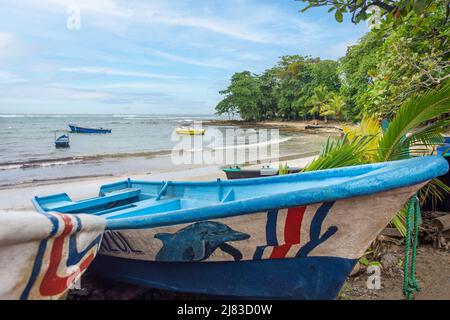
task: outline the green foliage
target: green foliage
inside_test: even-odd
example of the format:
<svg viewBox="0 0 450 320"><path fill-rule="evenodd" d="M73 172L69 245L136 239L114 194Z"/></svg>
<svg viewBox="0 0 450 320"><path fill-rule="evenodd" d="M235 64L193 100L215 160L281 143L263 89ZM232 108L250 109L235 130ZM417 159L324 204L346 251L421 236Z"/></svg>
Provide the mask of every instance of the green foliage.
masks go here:
<svg viewBox="0 0 450 320"><path fill-rule="evenodd" d="M450 112L450 80L440 90L430 90L423 94L414 96L402 104L384 132L380 132L380 125L375 125L372 118L366 118L358 128L343 130L347 133L339 140L328 140L317 158L307 165L304 171L320 170L362 164L372 162L382 162L409 158L429 154L429 147L443 143L442 133L450 123L449 119L430 121L437 119ZM434 179L419 191L419 200L423 203L427 197L441 199L446 193L450 192L450 188L438 180ZM406 231L405 226L406 209L404 207L391 222L404 236Z"/></svg>
<svg viewBox="0 0 450 320"><path fill-rule="evenodd" d="M350 140L346 134L344 137L336 140L330 137L327 140L318 157L307 165L303 170L303 172L350 166L360 165L368 162L365 155L368 146L373 138L370 136L357 136L351 139Z"/></svg>
<svg viewBox="0 0 450 320"><path fill-rule="evenodd" d="M277 118L281 119L292 120L308 117L308 106L306 102L313 96L315 88L322 85L333 91L339 91L340 83L338 72L338 62L294 55L281 57L276 66L259 75L252 74L247 71L233 74L230 85L226 90L219 92L225 97L216 107L216 113L221 114L234 115L238 114L243 120L261 120Z"/></svg>
<svg viewBox="0 0 450 320"><path fill-rule="evenodd" d="M310 107L308 109L308 113L315 117L315 115L321 114L324 112L330 96L330 94L327 88L323 85L319 86L314 89L314 93L306 102L306 106Z"/></svg>
<svg viewBox="0 0 450 320"><path fill-rule="evenodd" d="M424 93L431 89L439 89L450 76L450 29L447 22L450 13L449 0L386 0L382 1L364 0L344 0L340 1L328 0L305 1L310 7L329 6L340 21L342 13L349 12L354 19L364 20L376 17L380 23L359 39L357 44L348 48L346 55L337 61L325 60L297 55L283 56L276 65L260 75L243 72L233 75L230 86L223 92L224 99L216 106L217 114L226 114L230 117L238 115L245 120L254 120L277 119L289 120L336 117L344 115L346 119L355 122L367 115L374 115L378 118L391 119L402 104L416 94ZM316 92L317 88L326 88L331 97L338 93L343 100L338 109L334 101L320 102ZM376 10L368 10L369 5L375 6ZM387 10L386 6L393 7L395 11ZM392 12L399 12L396 19Z"/></svg>
<svg viewBox="0 0 450 320"><path fill-rule="evenodd" d="M428 8L433 4L433 0L339 0L299 0L309 4L301 11L305 11L313 7L320 7L325 6L330 7L328 11L330 12L335 11L334 15L337 22L343 22L343 14L347 12L351 14L351 19L353 23L359 23L360 21L367 20L387 25L394 23L399 23L407 16L412 13L419 15L423 13Z"/></svg>
<svg viewBox="0 0 450 320"><path fill-rule="evenodd" d="M284 175L289 173L289 167L286 162L283 166L280 162L278 172L279 175Z"/></svg>
<svg viewBox="0 0 450 320"><path fill-rule="evenodd" d="M424 149L431 145L437 145L443 143L442 132L444 128L450 124L450 120L446 119L437 121L430 125L423 125L431 120L435 119L444 114L450 112L450 82L438 91L429 91L422 95L416 95L409 100L405 102L397 112L394 118L390 123L388 128L380 138L378 152L375 160L379 162L397 160L411 157L411 153L420 155Z"/></svg>
<svg viewBox="0 0 450 320"><path fill-rule="evenodd" d="M332 94L331 94L327 102L323 107L321 111L320 115L326 117L330 116L339 118L341 114L342 110L345 105L345 103L343 97L338 94L334 93Z"/></svg>
<svg viewBox="0 0 450 320"><path fill-rule="evenodd" d="M402 103L408 99L415 93L422 93L430 89L439 88L450 76L450 61L449 39L450 31L446 23L447 9L446 0L436 0L420 16L413 12L396 27L372 29L369 33L362 37L356 45L349 47L346 56L340 59L340 69L342 73L342 82L341 93L346 99L346 111L350 118L359 119L364 115L375 114L380 117L391 118Z"/></svg>

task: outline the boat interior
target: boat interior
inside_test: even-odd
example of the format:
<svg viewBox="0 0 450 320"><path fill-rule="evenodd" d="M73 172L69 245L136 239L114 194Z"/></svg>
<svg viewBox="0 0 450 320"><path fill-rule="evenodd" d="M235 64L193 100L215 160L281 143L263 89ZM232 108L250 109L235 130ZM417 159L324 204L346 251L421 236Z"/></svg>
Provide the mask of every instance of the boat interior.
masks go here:
<svg viewBox="0 0 450 320"><path fill-rule="evenodd" d="M108 219L120 219L165 212L171 212L179 210L207 207L234 201L248 199L260 195L274 194L310 188L317 184L316 179L310 180L275 181L270 184L262 183L265 178L257 178L231 182L218 180L209 182L174 182L170 181L164 182L135 181L129 180L102 186L97 197L77 201L73 201L66 193L58 194L45 197L35 197L33 200L37 208L44 212L75 213L84 213L98 215ZM321 183L325 182L332 185L349 178L347 175L339 177L329 177L325 179L320 179ZM252 186L250 188L244 188L249 182ZM252 185L250 181L259 182Z"/></svg>

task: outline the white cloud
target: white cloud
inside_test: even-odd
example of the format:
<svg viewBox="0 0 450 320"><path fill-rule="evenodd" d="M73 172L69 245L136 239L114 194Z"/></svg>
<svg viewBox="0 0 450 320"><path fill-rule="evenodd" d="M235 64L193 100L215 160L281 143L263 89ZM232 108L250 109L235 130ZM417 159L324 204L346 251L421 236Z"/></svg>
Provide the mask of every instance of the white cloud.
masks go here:
<svg viewBox="0 0 450 320"><path fill-rule="evenodd" d="M163 58L167 60L187 64L206 67L224 69L230 67L230 63L228 61L219 58L215 59L209 59L199 60L190 58L183 56L176 55L159 50L153 49L145 49L149 54Z"/></svg>
<svg viewBox="0 0 450 320"><path fill-rule="evenodd" d="M1 71L0 69L0 82L3 83L15 83L24 81L15 75L11 73L5 71Z"/></svg>
<svg viewBox="0 0 450 320"><path fill-rule="evenodd" d="M265 33L257 32L247 29L235 21L231 22L223 21L211 18L204 18L178 15L156 14L154 13L149 15L149 21L152 23L156 23L177 26L198 28L203 29L228 36L238 39L254 42L265 43L273 41L267 37Z"/></svg>
<svg viewBox="0 0 450 320"><path fill-rule="evenodd" d="M0 30L0 62L7 59L12 58L16 58L20 56L24 53L25 49L25 48L20 42L17 38L15 34L8 32L1 32Z"/></svg>
<svg viewBox="0 0 450 320"><path fill-rule="evenodd" d="M12 45L15 41L15 37L12 33L6 32L0 32L0 50L3 50Z"/></svg>
<svg viewBox="0 0 450 320"><path fill-rule="evenodd" d="M139 77L146 78L174 79L180 79L183 77L173 75L157 74L152 73L136 72L110 68L98 67L86 66L84 67L69 67L61 68L60 71L65 72L87 74L100 74L114 76Z"/></svg>

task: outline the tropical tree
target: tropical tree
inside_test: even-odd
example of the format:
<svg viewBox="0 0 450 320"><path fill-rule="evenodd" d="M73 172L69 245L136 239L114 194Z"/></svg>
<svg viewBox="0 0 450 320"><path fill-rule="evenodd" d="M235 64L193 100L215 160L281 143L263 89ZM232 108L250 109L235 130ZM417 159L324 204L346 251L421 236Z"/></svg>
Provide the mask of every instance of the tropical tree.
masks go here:
<svg viewBox="0 0 450 320"><path fill-rule="evenodd" d="M300 0L300 1L309 3L302 11L306 10L313 7L319 7L326 6L330 7L329 12L334 12L336 21L341 22L343 21L343 15L347 12L351 14L351 20L354 24L364 20L374 20L379 23L387 25L401 21L412 14L420 15L436 2L436 0L342 0L338 1L334 0Z"/></svg>
<svg viewBox="0 0 450 320"><path fill-rule="evenodd" d="M310 106L308 113L315 117L316 114L320 115L321 113L326 111L326 107L330 96L330 94L328 90L325 86L320 86L316 88L315 87L313 96L305 103L309 106ZM325 122L327 122L327 114L323 117L325 118Z"/></svg>
<svg viewBox="0 0 450 320"><path fill-rule="evenodd" d="M343 108L345 104L343 97L338 94L334 93L329 96L330 97L328 101L323 107L320 113L321 116L325 117L325 119L330 116L339 118L341 114Z"/></svg>

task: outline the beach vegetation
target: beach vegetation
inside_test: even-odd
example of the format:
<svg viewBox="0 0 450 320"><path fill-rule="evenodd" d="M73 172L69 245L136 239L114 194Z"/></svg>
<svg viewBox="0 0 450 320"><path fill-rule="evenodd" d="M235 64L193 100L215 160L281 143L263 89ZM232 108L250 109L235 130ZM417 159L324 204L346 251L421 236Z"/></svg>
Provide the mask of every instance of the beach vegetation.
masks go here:
<svg viewBox="0 0 450 320"><path fill-rule="evenodd" d="M450 112L450 80L442 88L428 91L422 94L416 94L401 105L385 130L383 130L380 122L373 116L364 118L359 125L351 127L344 127L345 134L340 139L328 138L318 157L305 167L303 171L311 171L373 163L406 159L419 156L431 155L434 151L434 147L443 143L443 132L450 124L450 120L443 116ZM440 180L434 179L419 190L418 195L419 201L423 204L429 196L437 200L442 200L445 195L450 192L450 188ZM391 222L404 236L406 232L405 222L406 211L405 206Z"/></svg>
<svg viewBox="0 0 450 320"><path fill-rule="evenodd" d="M246 71L233 75L229 87L221 93L224 99L215 107L218 114L232 114L240 119L252 121L273 120L303 120L337 118L344 116L347 120L357 123L367 116L373 115L377 118L392 119L401 105L415 95L439 88L450 78L450 30L448 20L450 12L448 0L385 0L381 1L363 0L330 1L320 0L304 0L308 8L327 6L339 22L348 13L354 23L374 19L378 22L372 26L369 32L359 39L356 44L348 47L345 55L336 61L300 55L283 56L276 65L259 74L254 74ZM326 88L329 97L340 96L339 108L325 108L325 104L317 101L317 88Z"/></svg>

